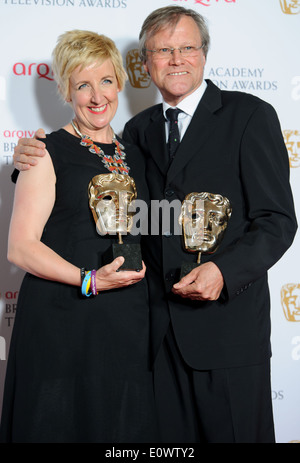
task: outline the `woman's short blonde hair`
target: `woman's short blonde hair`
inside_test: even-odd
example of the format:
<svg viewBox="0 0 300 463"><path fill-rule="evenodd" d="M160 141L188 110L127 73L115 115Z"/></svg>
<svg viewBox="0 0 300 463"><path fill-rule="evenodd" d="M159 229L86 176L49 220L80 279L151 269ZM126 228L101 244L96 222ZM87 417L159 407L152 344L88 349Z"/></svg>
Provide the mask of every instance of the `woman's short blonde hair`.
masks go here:
<svg viewBox="0 0 300 463"><path fill-rule="evenodd" d="M79 66L83 68L95 63L101 64L108 59L110 59L114 67L119 88L121 90L123 89L127 78L126 72L124 68L121 54L112 40L104 35L100 35L94 32L81 30L72 30L64 33L58 39L57 44L53 51L52 55L53 59L52 64L53 73L61 95L65 101L69 101L70 93L69 83L72 72Z"/></svg>

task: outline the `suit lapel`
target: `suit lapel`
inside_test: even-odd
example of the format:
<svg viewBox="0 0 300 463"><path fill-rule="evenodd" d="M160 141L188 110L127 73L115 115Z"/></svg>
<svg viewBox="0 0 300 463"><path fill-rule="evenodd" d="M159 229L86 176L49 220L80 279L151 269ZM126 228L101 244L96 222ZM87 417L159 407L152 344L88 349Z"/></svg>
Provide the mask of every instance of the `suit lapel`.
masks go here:
<svg viewBox="0 0 300 463"><path fill-rule="evenodd" d="M154 161L163 175L165 175L169 164L168 157L167 147L165 133L165 121L162 110L162 105L160 105L156 111L152 114L151 118L151 122L145 132L147 147Z"/></svg>
<svg viewBox="0 0 300 463"><path fill-rule="evenodd" d="M217 121L217 119L214 113L222 107L221 98L221 91L211 82L207 80L208 86L195 112L191 122L179 146L174 159L167 173L167 184L185 167L194 156L199 155L202 146L211 135Z"/></svg>

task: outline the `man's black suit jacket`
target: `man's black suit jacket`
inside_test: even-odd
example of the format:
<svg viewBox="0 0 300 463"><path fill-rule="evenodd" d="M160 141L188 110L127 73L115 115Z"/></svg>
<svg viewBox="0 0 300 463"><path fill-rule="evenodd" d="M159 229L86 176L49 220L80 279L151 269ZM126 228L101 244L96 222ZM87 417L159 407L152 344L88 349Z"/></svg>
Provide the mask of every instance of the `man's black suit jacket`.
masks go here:
<svg viewBox="0 0 300 463"><path fill-rule="evenodd" d="M254 96L245 93L222 91L208 80L208 85L177 151L175 158L168 169L166 161L165 127L161 104L156 105L137 115L126 124L123 135L124 139L138 145L146 155L148 184L152 200L182 201L189 192L209 192L224 195L230 200L233 210L230 221L221 245L215 254L208 256L202 255L202 262L214 261L223 274L225 285L220 300L213 302L197 302L175 296L171 291L173 284L178 281L181 264L185 261L195 261L195 256L184 251L182 245L182 237L170 230L164 230L162 234L146 238L147 244L146 260L150 287L151 317L153 355L155 356L165 333L170 319L181 354L187 363L195 369L213 369L261 363L270 357L270 302L267 272L280 258L292 243L297 227L291 190L289 182L289 162L278 119L275 110L267 103Z"/></svg>

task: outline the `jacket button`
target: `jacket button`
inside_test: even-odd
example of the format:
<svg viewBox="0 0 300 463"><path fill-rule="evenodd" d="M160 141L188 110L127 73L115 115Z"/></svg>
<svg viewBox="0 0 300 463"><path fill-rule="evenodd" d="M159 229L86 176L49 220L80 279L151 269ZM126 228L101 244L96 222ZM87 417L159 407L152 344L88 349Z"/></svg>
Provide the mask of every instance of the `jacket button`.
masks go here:
<svg viewBox="0 0 300 463"><path fill-rule="evenodd" d="M174 278L174 272L171 271L167 273L165 277L165 280L168 281L172 281Z"/></svg>
<svg viewBox="0 0 300 463"><path fill-rule="evenodd" d="M167 189L165 192L165 196L168 198L174 195L175 194L174 190L170 189Z"/></svg>

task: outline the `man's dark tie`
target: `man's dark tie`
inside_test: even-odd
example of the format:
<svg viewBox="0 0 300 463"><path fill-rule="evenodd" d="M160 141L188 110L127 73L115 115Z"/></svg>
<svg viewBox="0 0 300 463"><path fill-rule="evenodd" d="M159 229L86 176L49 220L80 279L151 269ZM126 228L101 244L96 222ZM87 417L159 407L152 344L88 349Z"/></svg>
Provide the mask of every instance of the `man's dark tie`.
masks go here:
<svg viewBox="0 0 300 463"><path fill-rule="evenodd" d="M175 155L175 153L177 149L180 142L180 136L178 126L178 114L183 111L177 108L174 109L170 108L166 111L166 115L169 122L170 122L169 135L168 143L170 159L172 161Z"/></svg>

